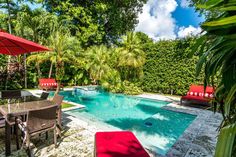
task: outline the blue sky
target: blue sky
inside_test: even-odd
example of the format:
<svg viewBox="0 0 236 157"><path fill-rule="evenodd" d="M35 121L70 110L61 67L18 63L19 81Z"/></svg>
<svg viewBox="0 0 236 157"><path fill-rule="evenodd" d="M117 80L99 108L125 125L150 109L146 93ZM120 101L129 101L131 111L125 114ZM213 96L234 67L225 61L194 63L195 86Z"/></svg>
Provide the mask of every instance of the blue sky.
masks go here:
<svg viewBox="0 0 236 157"><path fill-rule="evenodd" d="M187 26L191 25L195 27L198 27L200 23L204 21L204 18L203 17L199 17L199 14L195 12L194 8L191 7L191 8L187 6L188 4L186 1L185 5L183 4L184 0L179 0L177 1L178 5L176 9L173 13L172 16L173 14L173 16L176 20L176 24L179 26L183 26L187 27ZM182 6L181 4L182 1Z"/></svg>
<svg viewBox="0 0 236 157"><path fill-rule="evenodd" d="M189 35L193 34L193 35L197 34L201 32L200 23L204 21L204 17L199 17L199 14L195 12L193 8L188 7L189 3L188 0L148 0L148 2L144 5L143 10L143 12L139 14L139 22L135 29L136 31L140 31L146 33L147 35L155 40L165 39L169 39L182 38Z"/></svg>

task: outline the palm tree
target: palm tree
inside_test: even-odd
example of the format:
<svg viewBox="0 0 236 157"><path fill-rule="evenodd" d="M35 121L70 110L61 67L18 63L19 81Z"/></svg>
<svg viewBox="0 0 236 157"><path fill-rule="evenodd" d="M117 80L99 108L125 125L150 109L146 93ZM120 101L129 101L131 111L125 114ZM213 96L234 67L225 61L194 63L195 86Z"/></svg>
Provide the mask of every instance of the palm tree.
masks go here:
<svg viewBox="0 0 236 157"><path fill-rule="evenodd" d="M109 64L110 54L110 53L106 46L102 45L100 46L95 46L88 48L85 54L85 58L87 59L87 64L91 79L92 79L94 83L97 83L97 81L101 81L104 77L106 75L111 71L111 68Z"/></svg>
<svg viewBox="0 0 236 157"><path fill-rule="evenodd" d="M77 47L76 42L75 44L76 39L71 37L69 33L67 32L63 33L62 29L59 28L59 29L52 34L49 39L50 39L50 48L51 48L53 52L47 53L52 57L48 58L51 59L52 63L55 64L56 70L56 78L58 82L58 86L56 92L54 93L58 93L60 89L61 82L65 73L64 68L64 64L65 62L72 63L77 63L77 60L75 56L77 51L76 49Z"/></svg>
<svg viewBox="0 0 236 157"><path fill-rule="evenodd" d="M38 75L38 79L41 78L41 74L40 65L41 64L46 60L43 53L37 53L33 54L29 56L28 56L26 60L27 60L27 64L35 63L35 64L37 71Z"/></svg>
<svg viewBox="0 0 236 157"><path fill-rule="evenodd" d="M118 66L123 73L125 77L125 79L136 77L140 72L141 69L145 62L145 54L141 47L141 44L139 39L135 32L128 32L126 36L123 36L121 44L123 46L117 49L119 56L118 62Z"/></svg>
<svg viewBox="0 0 236 157"><path fill-rule="evenodd" d="M29 7L25 6L23 7L24 12L19 12L17 15L16 25L15 30L18 35L33 41L36 42L45 42L51 32L55 29L55 25L57 25L57 17L53 15L48 13L45 11L41 9L31 10ZM40 64L45 61L45 57L40 52L37 56L37 54L27 57L28 63L33 62L35 62L38 74L38 78L42 77L41 76L40 68ZM27 86L27 75L26 61L25 64L25 89ZM24 60L26 60L26 54L24 54Z"/></svg>

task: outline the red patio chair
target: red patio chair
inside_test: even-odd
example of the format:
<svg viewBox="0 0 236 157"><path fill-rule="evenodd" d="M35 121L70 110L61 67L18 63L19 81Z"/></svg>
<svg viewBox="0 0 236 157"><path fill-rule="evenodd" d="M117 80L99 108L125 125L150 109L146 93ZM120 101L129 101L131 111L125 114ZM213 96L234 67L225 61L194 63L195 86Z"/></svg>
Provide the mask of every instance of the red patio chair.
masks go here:
<svg viewBox="0 0 236 157"><path fill-rule="evenodd" d="M207 86L205 92L204 90L204 86L202 85L191 85L189 91L188 90L187 95L181 97L181 103L182 105L183 101L188 100L186 101L191 101L203 103L207 103L213 99L214 95L214 91L213 87Z"/></svg>
<svg viewBox="0 0 236 157"><path fill-rule="evenodd" d="M111 132L97 132L95 135L95 149L94 156L97 157L150 157L149 155L142 146L138 140L132 132L128 131L115 131Z"/></svg>

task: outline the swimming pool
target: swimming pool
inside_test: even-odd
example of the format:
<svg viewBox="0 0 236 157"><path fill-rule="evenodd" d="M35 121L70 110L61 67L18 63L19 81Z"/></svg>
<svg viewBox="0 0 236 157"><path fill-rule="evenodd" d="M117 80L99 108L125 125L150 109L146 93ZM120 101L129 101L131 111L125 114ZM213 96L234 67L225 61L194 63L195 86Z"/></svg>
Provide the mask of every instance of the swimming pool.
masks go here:
<svg viewBox="0 0 236 157"><path fill-rule="evenodd" d="M81 104L86 107L83 109L77 109L66 111L66 113L77 117L81 117L85 118L90 121L94 121L97 123L103 123L107 125L122 129L123 130L131 130L137 137L144 146L149 149L160 154L164 155L175 142L178 138L195 118L197 116L176 112L171 111L161 108L170 102L152 100L136 97L97 91L91 91L85 92L79 89L71 91L63 91L59 94L65 96L65 100Z"/></svg>

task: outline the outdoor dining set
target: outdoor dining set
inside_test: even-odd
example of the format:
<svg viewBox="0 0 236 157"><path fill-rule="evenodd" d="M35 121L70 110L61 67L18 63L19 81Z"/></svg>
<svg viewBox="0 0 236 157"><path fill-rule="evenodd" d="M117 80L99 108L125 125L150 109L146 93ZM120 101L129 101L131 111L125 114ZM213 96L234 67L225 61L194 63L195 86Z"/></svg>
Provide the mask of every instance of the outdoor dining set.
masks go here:
<svg viewBox="0 0 236 157"><path fill-rule="evenodd" d="M54 143L56 147L57 141L57 136L61 136L61 104L63 100L63 96L55 95L52 100L47 100L49 93L43 92L40 97L35 96L31 94L22 94L24 91L16 90L9 91L1 91L0 98L0 127L3 128L5 127L5 153L8 157L11 153L11 136L15 135L14 136L16 141L16 146L18 150L20 148L19 141L19 132L21 132L22 145L26 150L30 157L30 140L32 136L37 135L44 133L46 134L46 138L48 138L48 132L52 130L54 133Z"/></svg>

